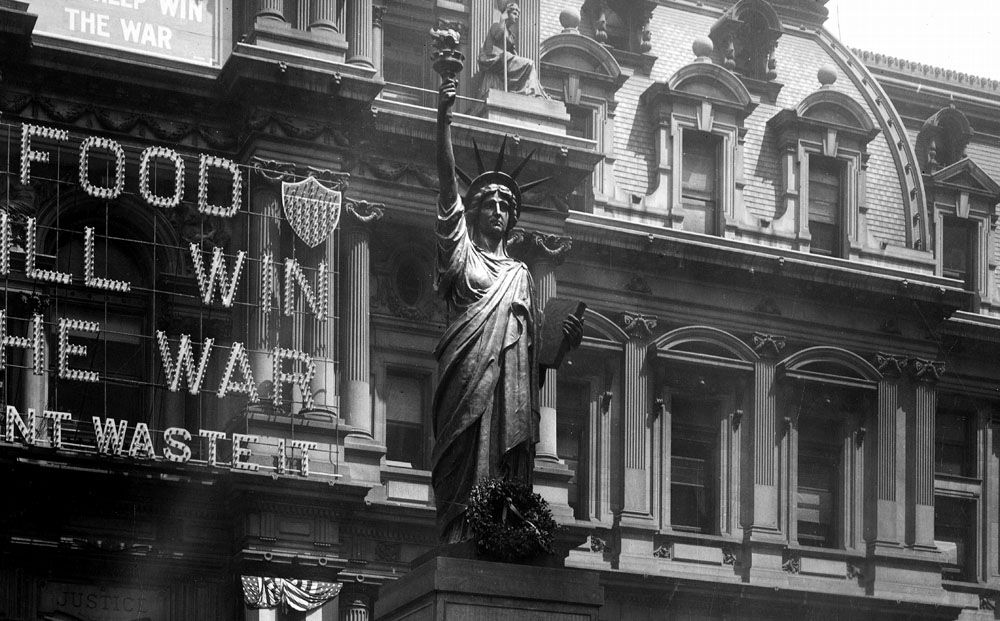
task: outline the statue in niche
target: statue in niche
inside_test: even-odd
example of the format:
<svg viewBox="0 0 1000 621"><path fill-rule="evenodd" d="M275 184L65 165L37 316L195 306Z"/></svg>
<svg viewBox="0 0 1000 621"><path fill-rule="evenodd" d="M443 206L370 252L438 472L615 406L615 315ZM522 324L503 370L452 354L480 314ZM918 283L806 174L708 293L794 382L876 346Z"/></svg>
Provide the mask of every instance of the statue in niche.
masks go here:
<svg viewBox="0 0 1000 621"><path fill-rule="evenodd" d="M502 171L506 138L493 169L484 171L478 147L475 154L481 173L473 179L455 165L450 126L456 90L453 70L440 87L437 122L437 159L440 184L437 223L437 290L457 316L445 332L436 350L439 384L434 395L433 422L435 437L432 477L440 536L444 543L456 543L473 539L464 515L470 492L479 481L499 477L531 485L535 447L538 437L538 388L544 377L539 362L541 318L534 300L533 282L527 266L507 255L507 238L521 214L521 193L545 179L519 185L515 179L528 161L527 157L510 175ZM562 322L562 338L571 348L579 345L582 338L582 319L569 314ZM459 195L458 177L469 186L464 198Z"/></svg>
<svg viewBox="0 0 1000 621"><path fill-rule="evenodd" d="M478 58L478 75L480 82L480 96L484 98L488 95L490 88L549 99L539 82L536 69L531 59L518 55L518 26L520 15L520 8L517 2L506 1L499 21L491 25Z"/></svg>

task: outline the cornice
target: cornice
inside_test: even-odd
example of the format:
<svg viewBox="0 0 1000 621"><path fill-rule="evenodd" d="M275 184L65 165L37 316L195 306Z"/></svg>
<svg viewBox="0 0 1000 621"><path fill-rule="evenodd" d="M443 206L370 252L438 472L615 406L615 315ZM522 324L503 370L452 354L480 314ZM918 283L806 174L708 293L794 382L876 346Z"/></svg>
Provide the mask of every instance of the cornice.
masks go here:
<svg viewBox="0 0 1000 621"><path fill-rule="evenodd" d="M987 94L1000 95L1000 80L973 75L958 71L935 66L875 52L852 48L852 52L867 66L871 69L882 69L932 81L941 84L960 86L964 88L977 90Z"/></svg>

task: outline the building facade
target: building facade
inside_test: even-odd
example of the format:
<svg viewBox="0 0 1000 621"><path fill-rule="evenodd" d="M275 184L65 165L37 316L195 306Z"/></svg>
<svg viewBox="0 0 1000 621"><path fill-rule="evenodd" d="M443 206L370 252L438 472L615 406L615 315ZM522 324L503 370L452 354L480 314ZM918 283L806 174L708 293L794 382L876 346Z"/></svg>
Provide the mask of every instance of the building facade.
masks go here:
<svg viewBox="0 0 1000 621"><path fill-rule="evenodd" d="M598 573L605 595L600 619L993 618L1000 585L1000 382L997 210L1000 196L1000 83L846 48L824 29L825 0L522 0L517 53L532 61L547 98L486 89L475 58L504 7L491 0L123 0L103 3L0 0L0 130L2 161L0 229L3 510L0 514L0 619L349 619L371 619L378 591L436 545L430 469L436 343L450 317L434 291L436 172L433 163L438 76L431 64L431 28L458 30L466 58L453 127L458 164L471 171L478 149L495 155L506 140L510 167L532 153L523 177L552 179L532 191L508 249L532 269L540 305L558 296L587 302L584 343L544 382L534 483L557 517L564 566Z"/></svg>

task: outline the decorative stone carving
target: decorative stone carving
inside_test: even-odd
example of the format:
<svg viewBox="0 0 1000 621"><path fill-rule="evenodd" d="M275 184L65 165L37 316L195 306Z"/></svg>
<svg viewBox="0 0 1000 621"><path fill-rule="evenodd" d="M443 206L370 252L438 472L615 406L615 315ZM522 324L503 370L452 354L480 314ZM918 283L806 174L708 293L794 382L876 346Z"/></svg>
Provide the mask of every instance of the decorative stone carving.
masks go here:
<svg viewBox="0 0 1000 621"><path fill-rule="evenodd" d="M585 0L580 10L580 32L599 42L619 50L641 54L648 53L652 47L649 23L656 3L646 0Z"/></svg>
<svg viewBox="0 0 1000 621"><path fill-rule="evenodd" d="M876 367L884 376L896 378L900 377L906 369L908 359L904 356L879 352L876 355Z"/></svg>
<svg viewBox="0 0 1000 621"><path fill-rule="evenodd" d="M720 63L728 69L755 80L773 81L777 76L774 53L777 42L781 35L781 24L777 14L768 2L761 0L741 0L722 15L711 28L709 35L714 44L714 49Z"/></svg>
<svg viewBox="0 0 1000 621"><path fill-rule="evenodd" d="M520 229L516 229L511 232L507 242L508 252L517 256L529 264L539 260L547 260L559 265L564 261L572 247L572 238L565 236L561 236Z"/></svg>
<svg viewBox="0 0 1000 621"><path fill-rule="evenodd" d="M940 110L925 121L917 137L915 148L921 171L926 174L932 174L938 170L957 162L966 156L966 148L972 136L972 129L966 116L952 105Z"/></svg>
<svg viewBox="0 0 1000 621"><path fill-rule="evenodd" d="M653 556L657 558L670 559L672 558L672 548L669 544L664 544L657 547L653 552Z"/></svg>
<svg viewBox="0 0 1000 621"><path fill-rule="evenodd" d="M987 611L996 611L996 596L992 594L979 594L979 609Z"/></svg>
<svg viewBox="0 0 1000 621"><path fill-rule="evenodd" d="M864 579L864 574L862 566L856 563L851 562L847 564L847 575L848 579Z"/></svg>
<svg viewBox="0 0 1000 621"><path fill-rule="evenodd" d="M737 562L736 549L730 546L722 546L723 564L725 565L736 566Z"/></svg>
<svg viewBox="0 0 1000 621"><path fill-rule="evenodd" d="M609 549L607 541L603 538L599 537L595 535L590 535L590 548L591 552L598 552L602 553Z"/></svg>
<svg viewBox="0 0 1000 621"><path fill-rule="evenodd" d="M786 345L786 338L783 336L768 334L760 332L754 332L752 336L753 341L753 345L755 352L764 357L777 357L784 349Z"/></svg>
<svg viewBox="0 0 1000 621"><path fill-rule="evenodd" d="M624 331L634 338L649 338L657 325L657 318L654 316L648 316L625 311L622 315L622 324Z"/></svg>
<svg viewBox="0 0 1000 621"><path fill-rule="evenodd" d="M912 358L908 360L908 368L910 372L916 380L924 382L937 382L945 371L945 363L943 362L926 360L917 358Z"/></svg>
<svg viewBox="0 0 1000 621"><path fill-rule="evenodd" d="M652 291L646 280L640 276L636 275L631 278L624 286L624 290L638 293L650 295Z"/></svg>
<svg viewBox="0 0 1000 621"><path fill-rule="evenodd" d="M786 572L792 574L798 574L801 569L801 557L797 554L790 552L786 550L783 554L782 569Z"/></svg>

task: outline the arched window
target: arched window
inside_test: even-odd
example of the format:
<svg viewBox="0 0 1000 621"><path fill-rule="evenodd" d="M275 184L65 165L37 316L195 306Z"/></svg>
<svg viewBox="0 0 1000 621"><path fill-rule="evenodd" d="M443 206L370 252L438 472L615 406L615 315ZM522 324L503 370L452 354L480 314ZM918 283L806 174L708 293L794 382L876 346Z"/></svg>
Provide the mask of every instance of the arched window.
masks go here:
<svg viewBox="0 0 1000 621"><path fill-rule="evenodd" d="M783 445L787 504L784 508L790 542L803 546L842 549L858 549L862 544L862 519L864 472L863 445L867 429L874 417L877 382L881 376L876 369L855 354L833 347L813 347L794 354L778 365L780 381L779 411L783 419Z"/></svg>

